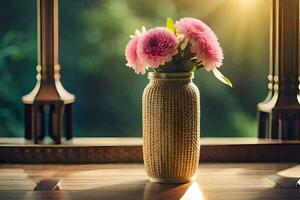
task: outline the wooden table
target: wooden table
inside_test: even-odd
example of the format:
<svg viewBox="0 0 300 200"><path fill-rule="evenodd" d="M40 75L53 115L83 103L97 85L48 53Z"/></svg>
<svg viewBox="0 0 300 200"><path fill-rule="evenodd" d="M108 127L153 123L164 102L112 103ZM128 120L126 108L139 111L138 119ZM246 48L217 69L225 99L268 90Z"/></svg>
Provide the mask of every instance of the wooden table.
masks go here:
<svg viewBox="0 0 300 200"><path fill-rule="evenodd" d="M253 199L257 200L296 199L300 199L300 189L296 188L297 179L292 177L300 177L300 167L292 163L278 163L260 164L256 163L250 164L237 163L235 164L204 164L200 165L195 181L191 183L182 185L162 185L149 183L142 164L110 164L88 165L0 165L0 200L29 199L54 199L58 200L63 199L83 199L112 200L119 199L124 200L128 199L132 200L139 199L182 199L235 200L244 200Z"/></svg>

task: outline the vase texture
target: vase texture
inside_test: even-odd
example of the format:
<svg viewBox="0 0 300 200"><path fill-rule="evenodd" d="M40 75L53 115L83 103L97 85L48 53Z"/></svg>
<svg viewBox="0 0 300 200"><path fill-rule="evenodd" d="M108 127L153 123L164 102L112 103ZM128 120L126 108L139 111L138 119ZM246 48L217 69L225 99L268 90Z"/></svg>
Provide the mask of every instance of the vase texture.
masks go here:
<svg viewBox="0 0 300 200"><path fill-rule="evenodd" d="M144 90L143 97L143 152L144 164L151 182L166 183L184 183L192 180L198 167L200 152L200 93L197 87L193 82L193 73L149 73L148 77L150 81Z"/></svg>

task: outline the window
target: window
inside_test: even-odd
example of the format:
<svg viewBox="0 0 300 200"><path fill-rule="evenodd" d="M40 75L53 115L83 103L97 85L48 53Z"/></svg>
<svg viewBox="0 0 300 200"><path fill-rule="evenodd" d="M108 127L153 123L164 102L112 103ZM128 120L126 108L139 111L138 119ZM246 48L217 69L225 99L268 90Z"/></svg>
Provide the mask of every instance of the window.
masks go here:
<svg viewBox="0 0 300 200"><path fill-rule="evenodd" d="M228 88L214 79L212 74L204 73L198 73L194 81L201 90L202 137L223 136L256 136L257 132L256 117L256 104L263 99L267 93L266 80L268 68L269 14L270 1L256 1L228 0L224 1L220 0L211 1L201 0L113 0L62 0L60 4L60 61L62 68L62 82L67 89L76 95L74 119L74 128L75 136L141 136L141 97L143 89L147 83L147 76L138 76L125 67L124 48L129 35L133 33L134 29L143 25L150 27L161 24L168 15L177 18L184 16L190 16L201 19L210 25L218 35L225 52L225 60L222 70L234 83L234 89ZM8 1L0 0L0 122L0 136L23 136L23 106L21 100L21 96L27 93L33 88L35 83L36 49L36 1Z"/></svg>

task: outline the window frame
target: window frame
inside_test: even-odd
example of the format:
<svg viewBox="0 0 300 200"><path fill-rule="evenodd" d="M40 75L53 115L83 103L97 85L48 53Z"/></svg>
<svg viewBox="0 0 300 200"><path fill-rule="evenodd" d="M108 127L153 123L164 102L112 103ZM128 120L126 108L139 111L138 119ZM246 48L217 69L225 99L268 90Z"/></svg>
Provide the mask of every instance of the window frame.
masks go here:
<svg viewBox="0 0 300 200"><path fill-rule="evenodd" d="M27 142L22 138L0 138L0 163L15 164L83 164L106 163L143 163L142 146L142 138L76 138L69 142L60 145L50 144L34 144ZM300 162L300 141L287 141L251 138L201 138L201 147L200 162L289 162Z"/></svg>

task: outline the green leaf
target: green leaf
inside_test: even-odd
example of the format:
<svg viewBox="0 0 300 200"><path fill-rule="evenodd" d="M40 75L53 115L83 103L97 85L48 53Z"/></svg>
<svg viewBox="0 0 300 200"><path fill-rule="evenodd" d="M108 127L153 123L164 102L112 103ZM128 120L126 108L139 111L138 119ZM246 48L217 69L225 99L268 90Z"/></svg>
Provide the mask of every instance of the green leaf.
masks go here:
<svg viewBox="0 0 300 200"><path fill-rule="evenodd" d="M230 80L223 75L220 71L215 68L214 70L213 68L213 72L215 76L215 77L225 84L229 85L230 87L234 87L233 86Z"/></svg>
<svg viewBox="0 0 300 200"><path fill-rule="evenodd" d="M183 50L187 47L188 43L188 40L184 42L180 45L181 50Z"/></svg>
<svg viewBox="0 0 300 200"><path fill-rule="evenodd" d="M167 19L166 28L168 29L175 34L175 26L173 21L171 17L168 17Z"/></svg>

